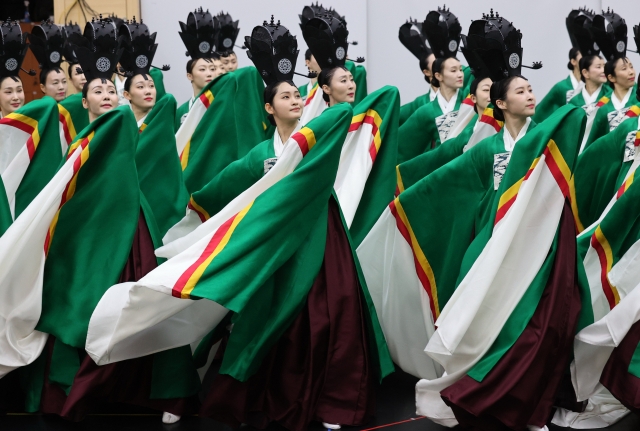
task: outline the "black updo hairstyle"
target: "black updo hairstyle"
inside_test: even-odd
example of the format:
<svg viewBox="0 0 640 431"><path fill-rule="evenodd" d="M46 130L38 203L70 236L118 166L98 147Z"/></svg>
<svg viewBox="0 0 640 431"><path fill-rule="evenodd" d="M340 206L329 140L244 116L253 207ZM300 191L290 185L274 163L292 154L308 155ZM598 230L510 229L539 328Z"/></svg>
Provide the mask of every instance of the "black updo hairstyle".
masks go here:
<svg viewBox="0 0 640 431"><path fill-rule="evenodd" d="M428 65L428 55L427 57L420 59L419 62L420 70L422 71L426 70L430 71L430 69ZM431 79L426 75L424 75L424 78L427 83L431 84Z"/></svg>
<svg viewBox="0 0 640 431"><path fill-rule="evenodd" d="M40 72L39 81L40 79L40 84L45 85L46 85L46 80L49 74L50 73L54 71L57 72L62 72L62 69L58 67L50 69L44 69Z"/></svg>
<svg viewBox="0 0 640 431"><path fill-rule="evenodd" d="M124 90L128 92L130 91L130 89L132 82L133 77L138 76L136 75L128 77L127 77L124 84ZM139 74L145 76L145 80L151 80L153 83L153 80L151 76L147 74Z"/></svg>
<svg viewBox="0 0 640 431"><path fill-rule="evenodd" d="M344 66L339 66L329 69L323 69L320 73L318 77L318 82L320 91L324 85L330 86L330 83L337 70L341 69L345 71L350 71ZM323 100L328 103L330 102L330 96L323 91L322 92Z"/></svg>
<svg viewBox="0 0 640 431"><path fill-rule="evenodd" d="M572 72L574 68L572 64L571 65L571 60L576 60L578 55L581 53L577 47L572 47L569 52L569 61L567 65L568 69Z"/></svg>
<svg viewBox="0 0 640 431"><path fill-rule="evenodd" d="M615 70L616 67L618 63L621 59L624 63L629 63L628 59L626 57L624 58L619 58L612 60L606 62L605 65L604 70L606 78L607 76L607 81L611 88L615 89L615 84L609 80L609 75L616 77Z"/></svg>
<svg viewBox="0 0 640 431"><path fill-rule="evenodd" d="M100 79L102 83L102 84L106 84L108 81L107 79L101 78L95 78L91 80L87 80L83 86L82 91L82 97L86 99L88 94L88 88L90 83L97 79Z"/></svg>
<svg viewBox="0 0 640 431"><path fill-rule="evenodd" d="M497 101L500 100L505 101L507 96L510 85L516 78L520 78L524 79L528 81L525 77L518 75L514 75L493 83L490 89L490 100L494 107L493 114L494 112L494 118L499 121L506 121L502 109L498 108Z"/></svg>
<svg viewBox="0 0 640 431"><path fill-rule="evenodd" d="M273 106L273 102L276 95L279 87L282 83L286 82L292 86L297 88L293 81L289 80L283 80L285 81L280 81L267 85L264 90L263 95L264 103L267 104L267 103ZM272 114L268 114L267 119L273 126L277 126L275 120Z"/></svg>
<svg viewBox="0 0 640 431"><path fill-rule="evenodd" d="M310 61L313 54L312 53L310 49L307 49L305 52L305 59L306 61Z"/></svg>
<svg viewBox="0 0 640 431"><path fill-rule="evenodd" d="M432 64L432 68L431 68L433 80L432 81L432 86L438 88L440 87L440 83L436 77L435 76L436 71L438 73L443 74L444 66L445 63L448 59L453 58L457 60L455 57L448 57L446 58L436 58Z"/></svg>
<svg viewBox="0 0 640 431"><path fill-rule="evenodd" d="M582 56L579 62L580 73L580 77L581 81L586 83L586 79L581 71L586 70L588 71L591 66L596 59L600 58L599 56L595 55L590 55L586 56Z"/></svg>

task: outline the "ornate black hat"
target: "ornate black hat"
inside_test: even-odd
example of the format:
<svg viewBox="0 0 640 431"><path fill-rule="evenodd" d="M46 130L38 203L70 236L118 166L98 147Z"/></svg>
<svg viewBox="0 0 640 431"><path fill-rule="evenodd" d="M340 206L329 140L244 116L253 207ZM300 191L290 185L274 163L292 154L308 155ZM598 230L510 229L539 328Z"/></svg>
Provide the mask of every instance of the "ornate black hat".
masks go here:
<svg viewBox="0 0 640 431"><path fill-rule="evenodd" d="M348 44L347 38L349 33L344 21L327 12L309 20L302 26L303 36L313 55L321 68L322 69L332 68L344 65L347 58Z"/></svg>
<svg viewBox="0 0 640 431"><path fill-rule="evenodd" d="M633 27L634 36L634 40L636 44L637 53L638 51L640 54L640 26L638 25L637 25Z"/></svg>
<svg viewBox="0 0 640 431"><path fill-rule="evenodd" d="M430 11L422 25L422 31L429 43L431 49L436 58L443 58L456 57L461 37L461 33L462 29L457 17L449 11L446 7L440 8L438 7L436 11Z"/></svg>
<svg viewBox="0 0 640 431"><path fill-rule="evenodd" d="M233 21L232 17L227 13L220 12L214 19L218 22L219 31L216 40L216 49L217 53L223 56L228 56L233 50L239 31L238 25L239 21Z"/></svg>
<svg viewBox="0 0 640 431"><path fill-rule="evenodd" d="M339 14L335 9L331 8L326 9L325 7L317 2L308 6L304 6L302 13L303 14L299 14L300 21L300 25L301 29L311 19L317 16L321 15L330 14L339 19L344 21L344 17Z"/></svg>
<svg viewBox="0 0 640 431"><path fill-rule="evenodd" d="M204 58L217 58L220 56L215 52L216 42L216 37L219 31L218 21L214 19L207 9L206 13L201 7L188 15L187 23L179 22L181 29L179 33L187 50L186 55L193 59Z"/></svg>
<svg viewBox="0 0 640 431"><path fill-rule="evenodd" d="M584 8L579 8L571 11L566 19L566 26L571 40L572 46L578 48L580 52L583 56L598 55L600 54L600 49L598 45L594 40L591 34L591 29L595 12Z"/></svg>
<svg viewBox="0 0 640 431"><path fill-rule="evenodd" d="M20 70L28 48L26 41L28 34L22 32L19 23L9 19L0 24L1 31L0 70L0 78L11 76L18 76ZM30 71L26 73L35 75L35 71Z"/></svg>
<svg viewBox="0 0 640 431"><path fill-rule="evenodd" d="M264 21L263 25L254 27L251 36L245 37L245 45L248 50L247 54L257 68L266 84L270 84L287 80L292 80L295 70L297 58L299 52L296 37L292 35L287 28L281 25L279 21L275 23L272 15L270 23Z"/></svg>
<svg viewBox="0 0 640 431"><path fill-rule="evenodd" d="M600 48L604 57L608 61L626 57L627 43L627 26L624 19L609 8L606 12L602 11L602 13L597 15L593 18L593 24L591 28L592 37Z"/></svg>
<svg viewBox="0 0 640 431"><path fill-rule="evenodd" d="M107 21L111 21L114 25L116 29L116 35L119 36L118 32L121 27L125 22L125 19L120 18L115 15L113 13L104 19Z"/></svg>
<svg viewBox="0 0 640 431"><path fill-rule="evenodd" d="M78 59L82 69L88 82L98 78L107 80L111 79L115 71L123 50L116 36L117 32L114 22L108 19L104 20L101 15L98 20L92 17L92 21L87 23L82 36L74 33L69 36L69 42Z"/></svg>
<svg viewBox="0 0 640 431"><path fill-rule="evenodd" d="M531 66L522 66L522 56L523 50L521 46L522 33L514 27L513 23L494 13L492 9L489 15L483 14L483 18L472 22L465 40L465 50L473 51L474 62L480 62L484 64L476 67L486 71L487 75L495 82L508 77L521 75L521 68L525 67L533 69L538 69L542 67L542 63L535 63Z"/></svg>
<svg viewBox="0 0 640 431"><path fill-rule="evenodd" d="M34 27L32 32L29 36L30 48L39 63L41 69L50 70L59 69L60 65L63 60L63 53L64 41L61 29L50 21L46 21L40 25Z"/></svg>
<svg viewBox="0 0 640 431"><path fill-rule="evenodd" d="M399 32L399 40L414 56L420 60L425 60L432 52L422 31L422 24L417 21L410 18L407 22L400 27Z"/></svg>
<svg viewBox="0 0 640 431"><path fill-rule="evenodd" d="M70 35L74 33L80 35L82 34L81 30L78 24L74 24L70 21L68 25L64 25L60 27L62 35L64 42L63 51L64 59L70 64L77 64L78 60L70 45L68 41Z"/></svg>
<svg viewBox="0 0 640 431"><path fill-rule="evenodd" d="M158 44L155 43L156 33L150 34L148 27L141 21L137 22L134 16L133 21L127 21L119 28L119 36L124 50L120 59L120 64L125 71L127 76L134 76L139 74L148 75L152 64ZM161 70L169 70L169 66L164 66Z"/></svg>

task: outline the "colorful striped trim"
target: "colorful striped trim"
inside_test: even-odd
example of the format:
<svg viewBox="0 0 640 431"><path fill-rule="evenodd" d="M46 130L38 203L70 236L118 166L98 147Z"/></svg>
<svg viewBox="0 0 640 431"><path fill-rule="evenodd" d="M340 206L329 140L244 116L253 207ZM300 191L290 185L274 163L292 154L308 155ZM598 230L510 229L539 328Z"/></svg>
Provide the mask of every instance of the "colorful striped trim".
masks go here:
<svg viewBox="0 0 640 431"><path fill-rule="evenodd" d="M571 172L554 140L552 138L548 143L543 153L545 157L544 161L555 179L564 196L570 199L572 208L575 208L575 191ZM505 191L500 198L497 211L494 225L497 225L504 217L517 198L519 190L523 182L526 181L539 162L540 158L536 158L524 177L519 180ZM580 222L576 218L576 223Z"/></svg>
<svg viewBox="0 0 640 431"><path fill-rule="evenodd" d="M636 138L634 144L635 147L640 147L640 130L638 130L636 134Z"/></svg>
<svg viewBox="0 0 640 431"><path fill-rule="evenodd" d="M402 178L400 170L400 165L397 165L396 168L397 183L396 188L396 197L404 191L405 189Z"/></svg>
<svg viewBox="0 0 640 431"><path fill-rule="evenodd" d="M146 123L142 123L140 127L139 128L139 133L141 133L147 128L147 124Z"/></svg>
<svg viewBox="0 0 640 431"><path fill-rule="evenodd" d="M316 83L313 87L309 93L305 102L305 106L309 105L312 100L315 96L319 87L317 81Z"/></svg>
<svg viewBox="0 0 640 431"><path fill-rule="evenodd" d="M207 90L199 96L200 101L204 104L205 108L209 108L210 104L214 101L214 96L211 90Z"/></svg>
<svg viewBox="0 0 640 431"><path fill-rule="evenodd" d="M371 108L364 113L359 114L353 117L349 130L350 133L356 131L364 124L368 124L372 125L372 140L369 151L372 161L374 163L378 153L382 142L381 140L380 129L382 119L376 111Z"/></svg>
<svg viewBox="0 0 640 431"><path fill-rule="evenodd" d="M53 238L61 210L64 205L72 198L75 193L79 171L88 159L90 154L89 149L89 144L96 133L91 132L87 137L74 143L73 150L79 147L83 148L80 156L74 161L72 178L68 182L62 195L61 202L58 209L51 222L45 239L44 248L45 256L47 256L50 248L51 242ZM69 150L69 156L74 151Z"/></svg>
<svg viewBox="0 0 640 431"><path fill-rule="evenodd" d="M40 141L40 137L38 129L38 121L19 113L13 112L0 120L0 124L11 126L28 133L30 136L27 140L26 144L30 160L32 159L38 146Z"/></svg>
<svg viewBox="0 0 640 431"><path fill-rule="evenodd" d="M625 115L628 117L633 118L638 116L639 114L640 116L640 107L636 105L632 105L629 109Z"/></svg>
<svg viewBox="0 0 640 431"><path fill-rule="evenodd" d="M222 224L214 234L202 253L199 257L179 278L172 290L172 296L183 299L190 299L193 291L197 285L206 269L211 263L215 257L221 253L228 243L233 233L238 225L246 215L253 204L253 201L241 211Z"/></svg>
<svg viewBox="0 0 640 431"><path fill-rule="evenodd" d="M620 297L617 288L611 284L608 278L608 274L611 270L613 263L613 254L609 243L599 225L591 238L591 245L597 253L600 262L601 270L601 282L604 293L611 310L620 302Z"/></svg>
<svg viewBox="0 0 640 431"><path fill-rule="evenodd" d="M316 139L313 131L307 127L303 127L301 130L294 134L291 138L295 140L298 144L302 153L303 157L311 150L316 143Z"/></svg>
<svg viewBox="0 0 640 431"><path fill-rule="evenodd" d="M192 195L188 204L188 208L196 212L203 223L207 221L210 217L209 213L206 210L196 203Z"/></svg>
<svg viewBox="0 0 640 431"><path fill-rule="evenodd" d="M486 108L483 113L479 120L481 123L485 123L493 127L496 132L500 131L504 125L504 122L494 119L494 110L491 108Z"/></svg>
<svg viewBox="0 0 640 431"><path fill-rule="evenodd" d="M601 107L609 102L610 100L607 96L604 96L596 103L596 107Z"/></svg>
<svg viewBox="0 0 640 431"><path fill-rule="evenodd" d="M72 119L71 115L65 107L58 103L59 115L59 120L63 127L66 143L70 144L75 138L77 134Z"/></svg>
<svg viewBox="0 0 640 431"><path fill-rule="evenodd" d="M634 170L627 178L623 183L619 189L616 195L616 199L619 199L629 188L633 182L634 180L635 172Z"/></svg>
<svg viewBox="0 0 640 431"><path fill-rule="evenodd" d="M468 94L465 98L461 103L472 107L475 105L472 99L471 98L471 94Z"/></svg>
<svg viewBox="0 0 640 431"><path fill-rule="evenodd" d="M190 139L186 144L179 158L183 172L185 170L188 164L190 148L190 141L191 143Z"/></svg>
<svg viewBox="0 0 640 431"><path fill-rule="evenodd" d="M409 245L412 249L417 275L429 298L430 307L434 322L437 320L440 312L435 277L432 269L414 234L406 214L398 197L388 205L396 221L398 229Z"/></svg>

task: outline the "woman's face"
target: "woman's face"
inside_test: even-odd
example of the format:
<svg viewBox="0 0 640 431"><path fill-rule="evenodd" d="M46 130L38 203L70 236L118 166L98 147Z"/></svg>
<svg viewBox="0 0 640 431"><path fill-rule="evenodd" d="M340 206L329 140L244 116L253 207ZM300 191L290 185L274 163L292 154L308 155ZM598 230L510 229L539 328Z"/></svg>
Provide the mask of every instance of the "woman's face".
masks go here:
<svg viewBox="0 0 640 431"><path fill-rule="evenodd" d="M237 70L238 66L237 57L235 53L231 53L226 57L221 57L221 60L223 64L224 69L228 72L234 71Z"/></svg>
<svg viewBox="0 0 640 431"><path fill-rule="evenodd" d="M89 111L89 117L91 122L101 115L118 106L118 97L115 86L112 81L107 80L103 81L98 78L91 81L89 85L86 98L83 98L83 107Z"/></svg>
<svg viewBox="0 0 640 431"><path fill-rule="evenodd" d="M624 59L619 59L616 64L614 71L615 71L615 76L609 75L608 79L617 86L621 87L623 90L627 90L632 87L635 83L635 70L632 64L628 58Z"/></svg>
<svg viewBox="0 0 640 431"><path fill-rule="evenodd" d="M439 81L441 86L444 86L453 89L457 89L462 88L464 81L464 75L462 69L461 63L457 59L453 58L448 58L442 65L442 72L436 72L435 76Z"/></svg>
<svg viewBox="0 0 640 431"><path fill-rule="evenodd" d="M219 68L216 64L216 60L206 59L200 59L196 60L192 67L192 72L187 74L187 78L191 81L198 93L200 91L217 76L221 74L219 70L221 66L221 62L218 59Z"/></svg>
<svg viewBox="0 0 640 431"><path fill-rule="evenodd" d="M78 73L78 69L80 69L79 65L76 64L71 67L71 73L70 77L72 85L73 85L77 92L81 92L85 83L86 83L86 79L84 73Z"/></svg>
<svg viewBox="0 0 640 431"><path fill-rule="evenodd" d="M510 114L515 117L532 117L535 113L536 99L531 86L528 81L520 77L517 77L510 83L505 100L497 100L497 107Z"/></svg>
<svg viewBox="0 0 640 431"><path fill-rule="evenodd" d="M25 97L22 83L20 79L11 77L7 77L2 80L0 84L0 107L3 117L15 111L24 105Z"/></svg>
<svg viewBox="0 0 640 431"><path fill-rule="evenodd" d="M58 102L62 101L66 97L67 87L67 80L65 74L60 70L53 70L47 74L46 79L44 84L40 84L41 91L45 94L53 98Z"/></svg>
<svg viewBox="0 0 640 431"><path fill-rule="evenodd" d="M228 72L229 71L226 67L221 58L219 59L213 59L213 64L215 65L216 69L216 70L214 74L214 78L224 74Z"/></svg>
<svg viewBox="0 0 640 431"><path fill-rule="evenodd" d="M485 78L478 83L475 95L471 95L472 100L475 104L479 115L486 109L490 102L490 89L493 81L489 78Z"/></svg>
<svg viewBox="0 0 640 431"><path fill-rule="evenodd" d="M589 68L582 71L586 81L589 81L599 86L607 81L604 70L605 61L599 57L593 60L593 62Z"/></svg>
<svg viewBox="0 0 640 431"><path fill-rule="evenodd" d="M330 105L337 103L347 102L350 103L354 102L355 98L356 85L352 73L341 68L337 68L328 85L323 85L323 91L330 96Z"/></svg>
<svg viewBox="0 0 640 431"><path fill-rule="evenodd" d="M278 86L277 91L272 103L265 104L265 109L268 113L273 115L276 119L284 122L288 122L299 119L302 115L303 103L298 88L286 82L283 82Z"/></svg>
<svg viewBox="0 0 640 431"><path fill-rule="evenodd" d="M133 105L142 111L149 111L155 105L156 99L156 90L153 79L148 75L139 74L133 77L129 91L124 91L124 97Z"/></svg>

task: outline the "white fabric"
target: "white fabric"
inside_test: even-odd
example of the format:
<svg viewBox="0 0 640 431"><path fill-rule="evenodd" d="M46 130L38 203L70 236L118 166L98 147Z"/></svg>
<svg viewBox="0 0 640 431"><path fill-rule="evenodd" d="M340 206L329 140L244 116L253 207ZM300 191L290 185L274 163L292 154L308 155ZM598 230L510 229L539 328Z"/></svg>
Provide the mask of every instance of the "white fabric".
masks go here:
<svg viewBox="0 0 640 431"><path fill-rule="evenodd" d="M427 93L429 94L429 95L430 102L434 102L432 101L436 98L438 91L433 89L431 85L429 85Z"/></svg>
<svg viewBox="0 0 640 431"><path fill-rule="evenodd" d="M468 124L473 118L476 114L473 104L461 103L455 122L449 131L446 138L443 142L447 142L446 141L456 137L466 128Z"/></svg>
<svg viewBox="0 0 640 431"><path fill-rule="evenodd" d="M460 90L458 88L455 93L451 97L449 101L445 100L440 91L437 92L436 98L441 109L443 114L445 115L453 111L457 102L458 94Z"/></svg>
<svg viewBox="0 0 640 431"><path fill-rule="evenodd" d="M325 102L322 96L323 92L319 86L313 98L309 101L309 94L307 97L300 120L300 124L304 126L310 121L315 118L319 116L328 106L327 102Z"/></svg>
<svg viewBox="0 0 640 431"><path fill-rule="evenodd" d="M196 98L197 99L192 99L193 103L189 110L185 119L178 130L175 135L178 155L182 155L183 151L190 140L200 121L206 112L207 109L200 99Z"/></svg>
<svg viewBox="0 0 640 431"><path fill-rule="evenodd" d="M527 132L531 122L531 118L528 116L524 125L520 131L515 139L511 135L505 125L503 133L503 139L505 150L510 152L514 150L515 144L525 136Z"/></svg>
<svg viewBox="0 0 640 431"><path fill-rule="evenodd" d="M603 387L598 393L589 398L587 406L584 412L580 413L567 410L563 408L558 408L552 420L552 423L561 427L576 429L594 429L605 428L616 423L630 413L612 394Z"/></svg>
<svg viewBox="0 0 640 431"><path fill-rule="evenodd" d="M402 370L419 378L434 379L442 375L444 369L424 352L424 348L435 329L428 296L417 275L411 247L397 228L396 218L388 207L358 248L357 252L361 267L393 360Z"/></svg>
<svg viewBox="0 0 640 431"><path fill-rule="evenodd" d="M481 141L498 133L493 125L484 122L479 119L474 127L474 131L470 138L468 142L463 149L463 152L466 152Z"/></svg>
<svg viewBox="0 0 640 431"><path fill-rule="evenodd" d="M574 361L571 367L573 385L579 401L589 399L603 387L599 382L603 370L614 348L618 346L624 338L633 324L640 319L640 289L637 288L640 283L640 241L632 246L612 269L608 276L619 290L630 292L624 299L603 318L579 332L576 336L574 344Z"/></svg>
<svg viewBox="0 0 640 431"><path fill-rule="evenodd" d="M102 298L93 312L89 325L86 344L86 350L96 363L100 365L146 355L197 342L216 326L227 313L227 309L211 300L193 301L171 297L172 289L181 275L197 261L221 225L244 209L265 191L294 170L303 157L301 150L295 142L290 139L276 165L256 183L233 200L218 213L182 237L175 235L175 227L168 232L164 239L165 243L172 232L177 239L155 251L158 256L170 259L136 282L119 284L111 287Z"/></svg>
<svg viewBox="0 0 640 431"><path fill-rule="evenodd" d="M144 122L148 115L148 114L146 115L139 120L137 120L137 124L138 128L140 128Z"/></svg>
<svg viewBox="0 0 640 431"><path fill-rule="evenodd" d="M572 87L574 90L578 89L579 85L580 86L585 84L583 82L576 79L576 78L572 71L570 74L569 72L569 76L571 83Z"/></svg>
<svg viewBox="0 0 640 431"><path fill-rule="evenodd" d="M274 133L274 145L273 143L274 149L275 157L278 158L281 156L285 146L285 143L283 143L279 133L278 132L277 127ZM293 132L292 131L292 135L299 131L302 127L300 123L298 122Z"/></svg>
<svg viewBox="0 0 640 431"><path fill-rule="evenodd" d="M631 95L634 90L634 87L630 87L622 100L618 99L617 95L613 92L610 99L613 106L616 111L623 109L627 103Z"/></svg>
<svg viewBox="0 0 640 431"><path fill-rule="evenodd" d="M124 90L125 92L124 85L126 80L124 79L121 80L119 76L117 74L114 79L115 83L116 90L118 97L118 105L121 106L130 105L130 103L124 96Z"/></svg>
<svg viewBox="0 0 640 431"><path fill-rule="evenodd" d="M596 103L598 99L597 99L600 92L603 84L602 84L591 94L589 94L585 85L582 89L581 92L585 102L585 106L587 106Z"/></svg>
<svg viewBox="0 0 640 431"><path fill-rule="evenodd" d="M602 83L598 88L593 94L589 95L584 85L581 90L585 103L583 107L587 115L587 120L584 133L582 143L581 141L580 153L583 151L590 134L597 112L599 108L597 105L598 100L597 98L600 93L602 87Z"/></svg>
<svg viewBox="0 0 640 431"><path fill-rule="evenodd" d="M11 126L7 124L0 124L0 174L4 174L8 166L13 162L15 158L24 147L31 135L28 133L16 127Z"/></svg>
<svg viewBox="0 0 640 431"><path fill-rule="evenodd" d="M416 387L416 399L419 415L430 416L432 407L429 402L429 392L432 399L444 389L459 380L486 354L541 267L555 236L565 199L545 161L547 157L543 154L528 179L523 181L515 201L501 221L494 227L493 235L442 311L436 323L437 329L427 345L426 352L444 367L447 375L435 380L420 380Z"/></svg>
<svg viewBox="0 0 640 431"><path fill-rule="evenodd" d="M41 314L43 277L45 259L44 252L44 243L52 221L59 207L62 196L74 172L74 164L83 152L79 150L73 153L51 180L14 222L0 239L0 291L4 293L0 305L0 377L19 367L27 365L37 359L45 345L48 335L35 330Z"/></svg>

